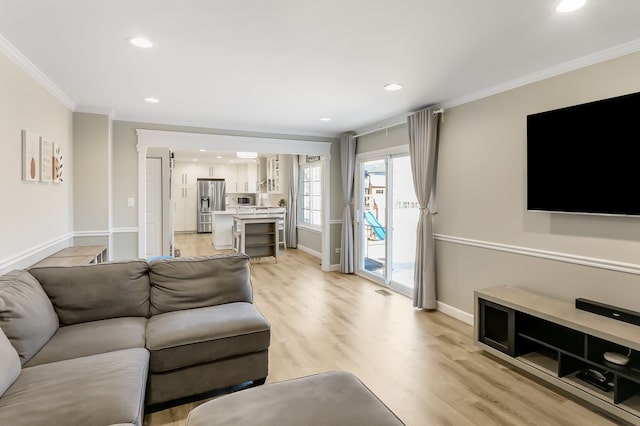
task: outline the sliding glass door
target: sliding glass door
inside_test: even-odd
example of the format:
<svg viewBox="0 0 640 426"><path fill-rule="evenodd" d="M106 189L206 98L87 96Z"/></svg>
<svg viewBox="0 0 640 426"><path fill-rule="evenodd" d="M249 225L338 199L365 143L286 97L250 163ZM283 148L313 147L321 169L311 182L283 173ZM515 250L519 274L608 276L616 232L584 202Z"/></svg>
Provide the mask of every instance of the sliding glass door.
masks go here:
<svg viewBox="0 0 640 426"><path fill-rule="evenodd" d="M359 261L362 271L379 281L384 279L386 275L387 243L388 244L386 219L387 213L387 159L364 161L360 163L361 190L360 195L361 206L358 213L359 218L360 252L360 257Z"/></svg>
<svg viewBox="0 0 640 426"><path fill-rule="evenodd" d="M358 175L356 220L358 273L406 294L411 294L413 286L413 275L415 260L415 245L417 221L419 210L413 186L410 163L408 153L373 157L360 157L357 162Z"/></svg>

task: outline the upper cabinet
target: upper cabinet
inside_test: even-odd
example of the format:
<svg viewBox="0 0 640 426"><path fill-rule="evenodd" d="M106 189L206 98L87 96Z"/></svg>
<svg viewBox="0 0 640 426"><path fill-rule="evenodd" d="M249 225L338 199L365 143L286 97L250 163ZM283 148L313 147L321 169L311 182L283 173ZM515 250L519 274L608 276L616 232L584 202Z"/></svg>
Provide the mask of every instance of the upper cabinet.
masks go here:
<svg viewBox="0 0 640 426"><path fill-rule="evenodd" d="M198 178L207 178L225 179L226 193L254 193L258 192L258 163L232 164L213 164L191 163L177 163L173 173L173 186L191 186L195 187Z"/></svg>
<svg viewBox="0 0 640 426"><path fill-rule="evenodd" d="M250 163L246 165L246 192L250 193L254 193L258 192L259 183L258 182L259 178L258 177L258 163Z"/></svg>
<svg viewBox="0 0 640 426"><path fill-rule="evenodd" d="M247 163L245 164L240 164L236 166L236 180L235 191L227 190L227 192L246 193L253 193L257 192L257 163Z"/></svg>
<svg viewBox="0 0 640 426"><path fill-rule="evenodd" d="M281 182L281 164L280 155L273 155L275 156L268 157L266 161L267 175L267 193L282 193Z"/></svg>
<svg viewBox="0 0 640 426"><path fill-rule="evenodd" d="M237 165L215 164L213 167L215 178L225 179L225 185L227 193L235 193L240 192L239 187L238 173L238 169Z"/></svg>

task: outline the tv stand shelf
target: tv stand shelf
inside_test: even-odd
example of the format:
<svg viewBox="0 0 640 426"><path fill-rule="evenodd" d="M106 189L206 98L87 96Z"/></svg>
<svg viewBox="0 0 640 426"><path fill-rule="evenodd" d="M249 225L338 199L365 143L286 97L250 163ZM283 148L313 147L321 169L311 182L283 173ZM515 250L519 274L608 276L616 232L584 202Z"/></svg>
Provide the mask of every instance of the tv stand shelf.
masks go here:
<svg viewBox="0 0 640 426"><path fill-rule="evenodd" d="M640 424L640 327L577 309L571 303L510 287L496 287L475 292L474 340L477 345L486 351L606 411L633 424ZM609 392L577 377L583 370L596 369L611 376ZM626 354L631 350L630 361L626 366L620 366L604 360L603 356L606 351Z"/></svg>

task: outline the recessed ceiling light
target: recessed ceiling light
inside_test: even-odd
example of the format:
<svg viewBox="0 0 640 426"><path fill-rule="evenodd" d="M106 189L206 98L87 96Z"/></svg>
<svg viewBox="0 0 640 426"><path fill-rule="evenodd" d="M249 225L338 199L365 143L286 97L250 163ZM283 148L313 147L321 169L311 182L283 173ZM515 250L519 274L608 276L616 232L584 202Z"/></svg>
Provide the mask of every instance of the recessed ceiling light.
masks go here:
<svg viewBox="0 0 640 426"><path fill-rule="evenodd" d="M200 152L206 152L206 149L199 149Z"/></svg>
<svg viewBox="0 0 640 426"><path fill-rule="evenodd" d="M332 121L331 120L331 118L329 117L322 117L318 119L321 121L326 122Z"/></svg>
<svg viewBox="0 0 640 426"><path fill-rule="evenodd" d="M193 158L192 161L196 162L199 160L197 158Z"/></svg>
<svg viewBox="0 0 640 426"><path fill-rule="evenodd" d="M222 159L222 156L219 155L215 158L219 159Z"/></svg>
<svg viewBox="0 0 640 426"><path fill-rule="evenodd" d="M585 5L586 0L561 0L556 9L557 12L564 13L571 12L579 9Z"/></svg>
<svg viewBox="0 0 640 426"><path fill-rule="evenodd" d="M137 47L142 48L150 48L154 46L153 42L143 37L131 37L129 38L128 39L129 43Z"/></svg>
<svg viewBox="0 0 640 426"><path fill-rule="evenodd" d="M237 152L236 154L237 158L244 159L250 159L257 158L257 152Z"/></svg>
<svg viewBox="0 0 640 426"><path fill-rule="evenodd" d="M384 89L388 91L397 91L403 89L403 85L398 83L391 83L384 85Z"/></svg>
<svg viewBox="0 0 640 426"><path fill-rule="evenodd" d="M155 104L159 103L159 99L152 97L148 97L144 98L145 102L153 104Z"/></svg>

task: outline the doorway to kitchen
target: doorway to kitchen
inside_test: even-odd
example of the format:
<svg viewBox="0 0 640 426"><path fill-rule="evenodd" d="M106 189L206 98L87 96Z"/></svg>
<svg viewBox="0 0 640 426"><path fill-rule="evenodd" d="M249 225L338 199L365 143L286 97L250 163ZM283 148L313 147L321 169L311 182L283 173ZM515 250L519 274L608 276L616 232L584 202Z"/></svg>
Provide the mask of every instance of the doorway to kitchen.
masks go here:
<svg viewBox="0 0 640 426"><path fill-rule="evenodd" d="M356 234L357 273L396 290L410 296L413 290L413 278L415 261L416 233L419 212L419 208L414 190L409 154L404 152L396 154L372 155L359 155L356 164L357 179Z"/></svg>

